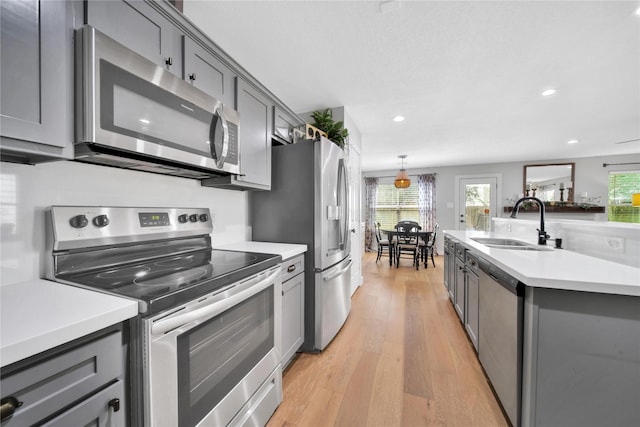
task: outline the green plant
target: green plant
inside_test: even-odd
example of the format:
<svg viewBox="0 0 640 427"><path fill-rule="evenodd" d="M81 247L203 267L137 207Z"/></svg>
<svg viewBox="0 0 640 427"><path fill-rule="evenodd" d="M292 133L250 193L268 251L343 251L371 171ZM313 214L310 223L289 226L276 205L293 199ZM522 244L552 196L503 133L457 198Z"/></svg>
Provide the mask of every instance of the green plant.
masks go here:
<svg viewBox="0 0 640 427"><path fill-rule="evenodd" d="M345 129L342 121L334 122L331 109L328 108L323 111L314 111L311 116L314 121L313 126L327 133L328 140L330 140L340 147L344 148L349 134L347 129Z"/></svg>

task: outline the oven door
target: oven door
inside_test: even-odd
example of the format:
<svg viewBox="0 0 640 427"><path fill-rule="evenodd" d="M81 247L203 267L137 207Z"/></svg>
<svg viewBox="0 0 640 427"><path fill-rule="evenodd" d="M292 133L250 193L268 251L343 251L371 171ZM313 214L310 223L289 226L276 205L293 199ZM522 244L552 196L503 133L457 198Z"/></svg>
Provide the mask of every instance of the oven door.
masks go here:
<svg viewBox="0 0 640 427"><path fill-rule="evenodd" d="M223 426L241 419L243 424L264 424L282 400L281 367L279 363L281 296L280 265L245 280L144 321L145 335L145 425L153 426L162 425L184 426L209 425Z"/></svg>

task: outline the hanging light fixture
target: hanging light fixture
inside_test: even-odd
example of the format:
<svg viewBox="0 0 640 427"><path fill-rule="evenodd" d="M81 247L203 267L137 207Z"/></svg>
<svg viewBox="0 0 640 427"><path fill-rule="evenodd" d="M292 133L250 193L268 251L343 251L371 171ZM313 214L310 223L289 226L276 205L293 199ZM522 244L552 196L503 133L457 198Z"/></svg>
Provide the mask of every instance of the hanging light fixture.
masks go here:
<svg viewBox="0 0 640 427"><path fill-rule="evenodd" d="M395 179L394 184L396 188L407 188L411 185L411 181L404 168L404 159L408 156L406 155L400 155L398 156L402 161L402 166Z"/></svg>

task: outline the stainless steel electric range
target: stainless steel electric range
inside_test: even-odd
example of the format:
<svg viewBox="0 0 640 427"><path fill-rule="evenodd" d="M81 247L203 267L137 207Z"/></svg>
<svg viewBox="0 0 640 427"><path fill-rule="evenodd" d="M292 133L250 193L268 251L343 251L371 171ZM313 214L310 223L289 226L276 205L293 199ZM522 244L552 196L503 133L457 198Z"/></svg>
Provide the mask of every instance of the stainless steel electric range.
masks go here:
<svg viewBox="0 0 640 427"><path fill-rule="evenodd" d="M216 250L211 249L212 222L207 208L152 208L53 206L46 212L50 259L46 276L52 280L133 299L139 302L139 316L129 323L130 346L131 425L168 425L181 426L238 424L245 425L264 425L282 399L281 370L279 357L281 298L280 255Z"/></svg>

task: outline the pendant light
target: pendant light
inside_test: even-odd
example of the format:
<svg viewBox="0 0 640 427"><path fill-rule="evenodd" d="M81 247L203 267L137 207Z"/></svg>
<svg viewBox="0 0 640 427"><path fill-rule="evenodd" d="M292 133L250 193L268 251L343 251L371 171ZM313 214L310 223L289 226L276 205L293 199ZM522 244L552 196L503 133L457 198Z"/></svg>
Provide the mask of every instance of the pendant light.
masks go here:
<svg viewBox="0 0 640 427"><path fill-rule="evenodd" d="M396 188L407 188L411 185L411 181L404 168L404 159L408 156L406 155L400 155L398 156L402 161L402 166L395 179L394 184Z"/></svg>

